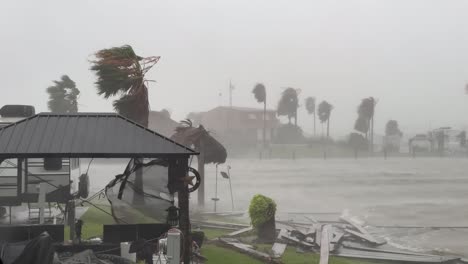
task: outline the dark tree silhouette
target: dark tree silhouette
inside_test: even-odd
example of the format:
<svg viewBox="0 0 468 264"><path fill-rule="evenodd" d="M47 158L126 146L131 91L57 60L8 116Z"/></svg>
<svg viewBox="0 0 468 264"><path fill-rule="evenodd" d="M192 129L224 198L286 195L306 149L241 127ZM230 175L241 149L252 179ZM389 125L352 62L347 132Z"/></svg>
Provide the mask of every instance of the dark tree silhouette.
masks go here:
<svg viewBox="0 0 468 264"><path fill-rule="evenodd" d="M145 74L157 63L160 57L154 56L144 58L137 55L129 44L119 47L115 47L98 51L95 55L97 59L92 62L91 70L95 71L98 78L96 82L98 94L103 95L106 99L115 96L119 96L119 99L114 100L113 105L116 111L126 117L146 127L148 126L149 105L148 98L148 90L146 84Z"/></svg>
<svg viewBox="0 0 468 264"><path fill-rule="evenodd" d="M387 136L402 135L402 133L399 128L398 122L395 120L389 120L386 125L385 131L385 135Z"/></svg>
<svg viewBox="0 0 468 264"><path fill-rule="evenodd" d="M290 88L286 88L282 93L282 95L278 104L278 107L277 112L278 116L287 116L289 121L289 124L291 124L291 118L295 118L295 125L297 128L297 110L299 106L298 99L298 94L299 90L298 89Z"/></svg>
<svg viewBox="0 0 468 264"><path fill-rule="evenodd" d="M266 89L263 83L257 83L254 87L252 91L257 102L262 103L264 107L263 112L263 147L267 146L266 145Z"/></svg>
<svg viewBox="0 0 468 264"><path fill-rule="evenodd" d="M68 75L63 75L59 81L53 81L54 85L47 88L47 92L49 95L48 107L51 112L62 113L74 113L78 112L78 104L77 99L80 92L76 87L76 85L74 81L70 79Z"/></svg>
<svg viewBox="0 0 468 264"><path fill-rule="evenodd" d="M323 101L319 104L318 109L318 115L320 120L322 124L326 122L327 122L327 137L329 137L329 125L331 113L332 109L333 111L333 106L329 103L327 101Z"/></svg>
<svg viewBox="0 0 468 264"><path fill-rule="evenodd" d="M314 136L316 136L316 99L315 97L307 97L305 100L305 106L308 113L313 115L314 132Z"/></svg>
<svg viewBox="0 0 468 264"><path fill-rule="evenodd" d="M369 97L362 99L361 103L358 107L358 117L355 124L355 130L359 131L359 132L363 133L370 142L369 147L371 152L373 147L374 129L374 117L376 101L373 97Z"/></svg>

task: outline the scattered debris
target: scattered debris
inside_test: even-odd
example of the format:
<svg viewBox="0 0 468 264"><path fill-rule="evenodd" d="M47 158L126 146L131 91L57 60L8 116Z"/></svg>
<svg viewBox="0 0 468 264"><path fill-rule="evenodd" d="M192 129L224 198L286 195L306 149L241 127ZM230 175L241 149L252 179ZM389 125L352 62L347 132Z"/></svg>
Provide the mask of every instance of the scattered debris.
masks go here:
<svg viewBox="0 0 468 264"><path fill-rule="evenodd" d="M330 247L330 236L333 234L329 234L331 227L330 229L330 225L325 225L322 230L321 233L321 238L320 255L320 259L319 264L328 264L329 259Z"/></svg>
<svg viewBox="0 0 468 264"><path fill-rule="evenodd" d="M424 263L453 263L461 258L454 257L450 257L433 255L413 255L390 253L378 252L341 248L337 254L334 255L338 256L352 258L367 259L380 260L395 261L399 263L403 262Z"/></svg>
<svg viewBox="0 0 468 264"><path fill-rule="evenodd" d="M239 240L230 238L219 238L218 240L224 245L225 245L240 252L248 255L254 258L269 262L270 263L280 263L276 261L271 258L273 257L266 253L258 251L253 248L253 246L246 244L240 242Z"/></svg>
<svg viewBox="0 0 468 264"><path fill-rule="evenodd" d="M233 223L229 223L213 221L193 220L192 221L192 225L205 228L221 229L226 230L237 231L244 228L250 227L249 225L237 224Z"/></svg>
<svg viewBox="0 0 468 264"><path fill-rule="evenodd" d="M224 238L220 239L223 243L235 248L239 251L259 259L271 261L273 259L280 260L288 245L296 247L296 252L300 253L309 252L320 252L320 264L328 264L330 255L352 258L393 261L397 263L406 262L411 263L460 263L460 258L449 256L443 256L419 253L417 252L403 251L388 245L386 241L372 234L356 221L347 217L340 217L340 221L333 221L329 223L311 221L311 223L300 223L289 221L277 221L276 225L279 232L276 240L269 254L255 250L253 246L243 243L238 240L230 238ZM253 229L245 226L228 235L230 237L235 237Z"/></svg>
<svg viewBox="0 0 468 264"><path fill-rule="evenodd" d="M281 258L285 251L287 247L287 244L286 244L275 242L272 247L272 251L274 259L275 258Z"/></svg>
<svg viewBox="0 0 468 264"><path fill-rule="evenodd" d="M386 241L380 240L377 239L361 226L351 219L343 216L339 218L349 224L356 230L359 232L356 232L350 229L345 229L345 232L349 233L358 237L373 244L378 245L382 245L386 243Z"/></svg>
<svg viewBox="0 0 468 264"><path fill-rule="evenodd" d="M253 230L253 227L251 226L249 227L247 227L233 232L227 235L229 237L239 236L239 235L249 232Z"/></svg>

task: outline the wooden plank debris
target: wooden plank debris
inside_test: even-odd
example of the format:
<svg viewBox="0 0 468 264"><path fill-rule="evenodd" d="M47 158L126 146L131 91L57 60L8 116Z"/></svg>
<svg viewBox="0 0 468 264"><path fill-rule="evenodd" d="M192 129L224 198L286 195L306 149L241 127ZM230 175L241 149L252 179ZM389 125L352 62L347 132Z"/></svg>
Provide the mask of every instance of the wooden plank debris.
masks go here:
<svg viewBox="0 0 468 264"><path fill-rule="evenodd" d="M329 258L330 246L329 235L330 227L329 225L325 225L322 230L321 233L320 253L320 259L319 264L328 264Z"/></svg>
<svg viewBox="0 0 468 264"><path fill-rule="evenodd" d="M321 235L322 227L321 225L317 225L315 235L315 242L320 248L321 244Z"/></svg>
<svg viewBox="0 0 468 264"><path fill-rule="evenodd" d="M289 232L285 229L281 229L279 233L277 238L278 240L282 240L283 238L284 235L285 237L288 233Z"/></svg>
<svg viewBox="0 0 468 264"><path fill-rule="evenodd" d="M358 231L359 232L354 231L350 229L345 229L345 232L356 236L364 240L376 245L382 245L386 243L386 241L382 240L376 238L360 225L351 219L343 216L339 218L345 222L351 225L354 229Z"/></svg>
<svg viewBox="0 0 468 264"><path fill-rule="evenodd" d="M359 232L354 231L349 229L345 229L345 232L361 239L374 245L382 245L386 243L386 242L376 240L374 237L367 234L363 234Z"/></svg>
<svg viewBox="0 0 468 264"><path fill-rule="evenodd" d="M286 234L282 236L282 238L288 241L307 248L312 248L314 245L310 243L303 241L299 240L299 239L288 234Z"/></svg>
<svg viewBox="0 0 468 264"><path fill-rule="evenodd" d="M377 252L384 253L400 254L407 255L428 256L433 256L435 255L421 253L417 252L404 251L400 250L386 248L378 247L367 247L355 242L346 241L342 243L343 248L365 251Z"/></svg>
<svg viewBox="0 0 468 264"><path fill-rule="evenodd" d="M247 227L233 232L227 235L229 237L233 237L249 232L253 230L253 227L251 226L249 227Z"/></svg>
<svg viewBox="0 0 468 264"><path fill-rule="evenodd" d="M273 257L276 258L281 258L285 251L287 247L287 244L279 243L277 242L273 244L272 249Z"/></svg>
<svg viewBox="0 0 468 264"><path fill-rule="evenodd" d="M230 238L219 238L218 241L227 246L240 252L248 255L257 259L270 263L278 263L278 261L272 260L271 256L270 255L263 252L258 251L253 248L253 246L239 242L238 240Z"/></svg>
<svg viewBox="0 0 468 264"><path fill-rule="evenodd" d="M333 226L331 226L332 234L331 232L330 243L330 252L335 252L339 247L341 243L341 241L344 236L344 232L343 232L339 229Z"/></svg>
<svg viewBox="0 0 468 264"><path fill-rule="evenodd" d="M412 263L447 263L454 262L460 259L456 257L440 256L415 255L395 254L390 253L374 252L361 250L357 250L341 248L337 254L334 255L338 256L343 257L364 259L383 260Z"/></svg>

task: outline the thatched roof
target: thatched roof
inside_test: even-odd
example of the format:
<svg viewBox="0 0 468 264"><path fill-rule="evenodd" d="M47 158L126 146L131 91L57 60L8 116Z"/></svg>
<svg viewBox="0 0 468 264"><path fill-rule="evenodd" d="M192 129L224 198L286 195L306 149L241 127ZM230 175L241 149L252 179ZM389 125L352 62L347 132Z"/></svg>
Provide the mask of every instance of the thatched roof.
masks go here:
<svg viewBox="0 0 468 264"><path fill-rule="evenodd" d="M188 147L193 145L197 151L203 152L205 161L205 164L213 163L218 164L225 163L227 156L227 152L225 147L218 141L201 125L198 127L193 127L192 122L188 120L186 121L181 121L182 125L176 128L176 133L169 137L176 142L180 144L184 145Z"/></svg>

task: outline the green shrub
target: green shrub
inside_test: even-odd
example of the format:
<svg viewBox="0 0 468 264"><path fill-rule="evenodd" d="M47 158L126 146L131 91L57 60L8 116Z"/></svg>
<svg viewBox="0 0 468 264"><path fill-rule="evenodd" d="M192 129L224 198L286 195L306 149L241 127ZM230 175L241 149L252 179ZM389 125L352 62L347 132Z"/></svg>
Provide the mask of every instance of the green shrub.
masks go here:
<svg viewBox="0 0 468 264"><path fill-rule="evenodd" d="M249 217L250 215L252 225L256 228L262 225L268 221L275 216L276 210L276 203L272 199L262 195L258 194L252 198L249 208Z"/></svg>

